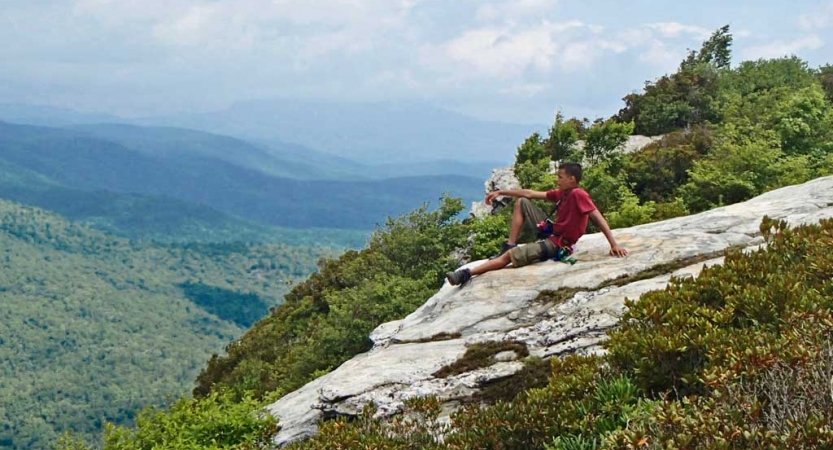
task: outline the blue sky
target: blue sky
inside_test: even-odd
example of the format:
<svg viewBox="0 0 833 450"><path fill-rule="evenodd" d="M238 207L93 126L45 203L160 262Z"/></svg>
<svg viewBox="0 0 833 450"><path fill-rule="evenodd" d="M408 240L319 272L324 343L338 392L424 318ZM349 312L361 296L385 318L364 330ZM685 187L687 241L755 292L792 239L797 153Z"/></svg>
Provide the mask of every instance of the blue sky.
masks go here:
<svg viewBox="0 0 833 450"><path fill-rule="evenodd" d="M0 3L0 95L1 101L67 107L90 112L108 112L128 116L154 115L219 109L239 100L294 98L371 102L424 102L481 118L524 123L550 123L557 108L568 115L593 117L611 115L621 107L621 97L660 75L674 70L689 48L695 50L712 31L728 23L734 35L734 61L796 54L815 66L833 62L833 1L714 1L682 2L660 1L434 0L5 0Z"/></svg>

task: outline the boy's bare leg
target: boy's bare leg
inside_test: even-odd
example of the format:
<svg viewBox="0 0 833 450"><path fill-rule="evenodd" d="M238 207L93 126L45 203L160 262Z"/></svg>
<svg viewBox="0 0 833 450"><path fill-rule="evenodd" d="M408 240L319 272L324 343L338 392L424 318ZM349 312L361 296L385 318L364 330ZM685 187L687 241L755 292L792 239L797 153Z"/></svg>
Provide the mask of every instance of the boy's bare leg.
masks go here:
<svg viewBox="0 0 833 450"><path fill-rule="evenodd" d="M509 237L508 242L511 244L516 244L522 230L524 223L524 217L522 207L522 201L529 201L524 198L519 198L514 202L513 212Z"/></svg>
<svg viewBox="0 0 833 450"><path fill-rule="evenodd" d="M453 272L446 273L446 278L450 284L454 286L466 284L474 275L479 275L489 271L501 269L510 263L511 261L508 251L507 252L472 269L459 269Z"/></svg>
<svg viewBox="0 0 833 450"><path fill-rule="evenodd" d="M511 260L508 252L494 259L488 261L474 268L470 269L471 275L479 275L491 271L504 268L506 266L511 262Z"/></svg>

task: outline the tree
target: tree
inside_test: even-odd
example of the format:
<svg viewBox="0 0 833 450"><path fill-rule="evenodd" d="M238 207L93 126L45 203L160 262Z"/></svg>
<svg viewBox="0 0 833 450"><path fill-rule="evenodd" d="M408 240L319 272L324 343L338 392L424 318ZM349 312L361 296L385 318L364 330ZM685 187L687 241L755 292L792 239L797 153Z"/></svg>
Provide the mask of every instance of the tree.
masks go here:
<svg viewBox="0 0 833 450"><path fill-rule="evenodd" d="M588 130L585 137L584 156L590 163L597 163L603 160L610 159L615 151L626 142L633 131L634 127L634 123L621 123L614 120L607 120L596 124Z"/></svg>
<svg viewBox="0 0 833 450"><path fill-rule="evenodd" d="M690 174L690 181L679 189L689 209L696 212L719 206L745 201L765 191L769 187L777 184L778 173L775 168L777 163L783 154L772 138L757 137L750 139L745 139L740 143L727 143L718 147L709 157L695 162Z"/></svg>
<svg viewBox="0 0 833 450"><path fill-rule="evenodd" d="M561 112L558 112L554 123L549 132L549 136L545 143L545 145L553 161L568 161L574 159L575 151L574 146L579 139L582 123L575 118L565 121Z"/></svg>
<svg viewBox="0 0 833 450"><path fill-rule="evenodd" d="M688 57L682 63L681 68L688 67L692 67L701 64L710 64L719 69L730 67L731 53L731 46L733 38L729 31L729 25L725 25L713 33L710 38L703 43L699 52L690 51Z"/></svg>
<svg viewBox="0 0 833 450"><path fill-rule="evenodd" d="M828 101L833 103L833 65L828 64L819 68L819 79L824 90Z"/></svg>
<svg viewBox="0 0 833 450"><path fill-rule="evenodd" d="M548 159L548 153L546 148L545 148L540 135L536 132L527 138L521 146L519 146L516 152L516 157L515 164L518 165L528 161L534 164L536 164L542 160Z"/></svg>
<svg viewBox="0 0 833 450"><path fill-rule="evenodd" d="M635 122L634 132L638 134L657 135L701 123L718 121L719 113L715 103L719 86L719 75L723 70L728 70L731 53L730 49L732 38L727 25L718 30L706 41L698 52L691 51L676 73L663 76L654 83L646 82L644 92L640 94L630 94L624 97L625 105L614 118L620 122Z"/></svg>
<svg viewBox="0 0 833 450"><path fill-rule="evenodd" d="M632 184L635 193L642 201L672 201L676 196L677 189L688 181L689 177L688 171L693 168L693 164L709 152L712 146L712 130L706 126L697 126L687 130L669 133L660 140L630 155L625 172L628 182Z"/></svg>

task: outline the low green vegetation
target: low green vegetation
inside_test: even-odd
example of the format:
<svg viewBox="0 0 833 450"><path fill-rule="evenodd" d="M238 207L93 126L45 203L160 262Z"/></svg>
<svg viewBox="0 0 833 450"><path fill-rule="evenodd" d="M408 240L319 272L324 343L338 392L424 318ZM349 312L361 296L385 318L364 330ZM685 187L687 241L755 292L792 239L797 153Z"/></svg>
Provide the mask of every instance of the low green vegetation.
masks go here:
<svg viewBox="0 0 833 450"><path fill-rule="evenodd" d="M319 436L293 446L297 449L439 449L754 448L828 448L833 445L829 388L831 333L833 329L833 220L794 229L765 219L760 230L769 247L747 255L731 249L723 266L705 269L697 280L675 278L666 290L646 294L639 302L629 302L630 311L609 341L607 357L573 356L548 362L529 358L519 390L491 388L482 400L493 405L470 404L453 415L450 425L438 420L442 405L434 398L409 401L409 412L390 421L375 419L372 405L356 420L339 419L323 423ZM546 191L556 184L548 169L551 161L582 161L586 167L583 183L614 228L680 216L744 200L775 188L833 173L833 109L829 66L816 70L797 58L750 61L729 67L731 36L725 27L685 58L677 72L663 77L625 98L625 107L615 117L593 121L558 116L547 136L531 135L517 150L516 174L524 187ZM366 248L322 263L318 272L287 294L285 303L228 346L226 354L213 356L197 379L192 408L222 392L226 402L275 400L371 347L367 333L383 322L401 318L425 302L441 284L443 271L458 267L462 259L494 255L506 234L510 209L483 219L458 220L462 202L446 198L438 210L420 209L376 228ZM616 151L631 133L665 134L660 140L631 155ZM176 412L156 414L134 432L148 435L168 429ZM152 448L167 445L161 439L118 447L109 443L104 449ZM105 440L130 431L116 427L108 430ZM170 444L167 448L218 448L209 446ZM244 440L226 445L258 445ZM252 415L262 414L253 403Z"/></svg>
<svg viewBox="0 0 833 450"><path fill-rule="evenodd" d="M268 414L253 414L252 411L262 407L262 403L247 398L240 401L231 401L227 395L213 392L210 396L193 402L183 398L177 401L166 410L153 407L146 408L138 414L136 429L118 428L112 424L108 424L105 432L106 436L104 447L111 449L157 448L173 449L183 448L246 450L260 448L268 448L271 441L278 428L276 420ZM88 448L86 443L68 432L57 443L58 448L81 450Z"/></svg>
<svg viewBox="0 0 833 450"><path fill-rule="evenodd" d="M92 443L100 439L103 422L131 425L137 410L153 405L161 406L169 395L180 396L188 392L206 359L279 304L292 283L309 275L320 257L334 256L336 251L292 246L251 246L240 244L195 244L171 246L130 241L95 231L44 211L0 200L0 360L0 448L43 448L68 429Z"/></svg>
<svg viewBox="0 0 833 450"><path fill-rule="evenodd" d="M432 375L438 378L445 378L490 366L496 363L494 356L503 352L512 352L516 355L512 359L529 357L529 352L525 343L514 341L496 341L494 342L475 343L471 345L463 356L452 364L445 366Z"/></svg>

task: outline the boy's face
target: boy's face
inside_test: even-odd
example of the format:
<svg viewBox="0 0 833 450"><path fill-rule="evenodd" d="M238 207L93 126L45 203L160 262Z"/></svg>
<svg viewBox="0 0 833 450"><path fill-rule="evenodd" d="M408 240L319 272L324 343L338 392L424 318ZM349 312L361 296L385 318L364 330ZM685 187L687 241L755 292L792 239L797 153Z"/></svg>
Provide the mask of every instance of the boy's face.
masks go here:
<svg viewBox="0 0 833 450"><path fill-rule="evenodd" d="M557 176L557 188L563 190L575 188L577 184L575 177L567 174L565 169L559 169Z"/></svg>

